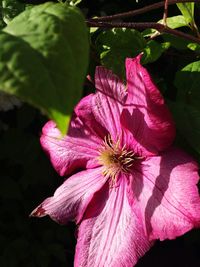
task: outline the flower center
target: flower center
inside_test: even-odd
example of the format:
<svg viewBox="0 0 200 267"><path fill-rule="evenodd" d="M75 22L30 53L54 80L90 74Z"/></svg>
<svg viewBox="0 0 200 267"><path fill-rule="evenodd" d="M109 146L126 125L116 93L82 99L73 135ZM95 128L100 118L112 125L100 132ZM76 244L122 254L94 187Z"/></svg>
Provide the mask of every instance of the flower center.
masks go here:
<svg viewBox="0 0 200 267"><path fill-rule="evenodd" d="M100 152L98 159L100 163L103 167L103 175L112 179L112 182L115 183L117 178L117 176L120 172L127 173L128 173L135 160L139 158L140 157L137 157L133 151L126 150L126 146L120 147L120 140L119 140L115 143L114 144L110 136L106 136L104 139L104 142L102 147L99 152Z"/></svg>

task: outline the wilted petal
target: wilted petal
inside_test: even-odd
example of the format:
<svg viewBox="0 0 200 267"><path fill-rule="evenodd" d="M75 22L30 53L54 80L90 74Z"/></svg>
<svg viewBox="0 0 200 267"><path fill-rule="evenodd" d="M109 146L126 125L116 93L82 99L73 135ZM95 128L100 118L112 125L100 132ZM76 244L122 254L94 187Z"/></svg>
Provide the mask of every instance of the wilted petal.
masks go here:
<svg viewBox="0 0 200 267"><path fill-rule="evenodd" d="M52 164L58 173L62 176L66 175L72 172L77 169L82 168L90 168L94 167L98 165L97 156L98 158L98 149L102 143L102 140L96 136L93 136L83 124L79 118L73 118L71 124L71 126L69 131L70 135L62 137L60 132L53 121L49 121L43 128L42 135L40 140L43 148L49 156Z"/></svg>
<svg viewBox="0 0 200 267"><path fill-rule="evenodd" d="M123 176L119 187L111 188L110 189L107 183L100 191L96 193L94 197L90 203L79 228L75 259L75 267L85 266L86 267L120 267L124 266L129 267L133 267L136 263L139 257L140 257L149 249L151 245L145 235L141 222L140 214L135 209L135 213L133 213L128 202L127 194L127 185L124 177Z"/></svg>
<svg viewBox="0 0 200 267"><path fill-rule="evenodd" d="M97 67L95 75L95 86L97 91L93 99L92 104L92 108L95 118L110 134L115 141L118 139L121 134L120 116L126 97L126 91L124 85L119 78L110 71L102 67Z"/></svg>
<svg viewBox="0 0 200 267"><path fill-rule="evenodd" d="M76 220L76 223L80 221L87 207L95 192L99 190L103 186L106 181L105 177L101 173L101 168L94 169L83 171L76 174L67 179L55 192L54 196L48 198L33 211L31 215L38 217L42 217L48 215L54 220L60 223L66 223L70 220Z"/></svg>
<svg viewBox="0 0 200 267"><path fill-rule="evenodd" d="M140 207L143 213L143 221L150 239L158 239L162 240L167 238L172 239L187 232L194 227L200 225L200 200L197 186L196 185L199 180L197 165L188 155L178 149L172 148L159 157L148 158L144 163L141 169L141 173L133 177L133 189L134 193L137 197L138 201L136 205Z"/></svg>
<svg viewBox="0 0 200 267"><path fill-rule="evenodd" d="M164 100L159 91L156 87L147 71L140 63L141 54L134 59L130 58L126 59L126 71L127 81L128 97L126 103L127 108L129 112L127 120L128 122L130 120L130 124L125 123L127 128L128 126L129 131L133 133L134 138L144 147L151 152L155 152L156 150L161 151L168 147L172 142L174 138L175 134L175 129L174 124L168 109L166 105L164 104ZM133 109L136 108L138 113L133 115ZM141 120L141 114L144 117ZM134 117L134 121L130 119ZM139 133L135 129L139 129Z"/></svg>

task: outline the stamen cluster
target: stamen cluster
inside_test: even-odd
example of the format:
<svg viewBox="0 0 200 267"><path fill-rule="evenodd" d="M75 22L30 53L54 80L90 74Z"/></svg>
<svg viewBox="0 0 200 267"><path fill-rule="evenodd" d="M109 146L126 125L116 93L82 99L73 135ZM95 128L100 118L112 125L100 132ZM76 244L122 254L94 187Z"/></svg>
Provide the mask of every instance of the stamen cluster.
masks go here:
<svg viewBox="0 0 200 267"><path fill-rule="evenodd" d="M103 144L99 152L101 154L98 158L100 163L103 167L103 175L112 179L112 182L115 182L119 173L119 172L128 173L135 160L138 158L133 151L127 150L127 149L125 144L122 148L120 145L120 140L118 139L116 143L114 143L110 135L109 135L104 138L104 140Z"/></svg>

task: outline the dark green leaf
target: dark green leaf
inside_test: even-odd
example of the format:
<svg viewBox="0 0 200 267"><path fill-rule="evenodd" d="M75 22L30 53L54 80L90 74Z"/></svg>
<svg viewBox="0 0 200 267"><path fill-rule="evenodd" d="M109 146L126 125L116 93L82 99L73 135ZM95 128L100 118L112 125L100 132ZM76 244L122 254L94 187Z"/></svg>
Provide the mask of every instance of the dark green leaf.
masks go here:
<svg viewBox="0 0 200 267"><path fill-rule="evenodd" d="M161 56L163 52L169 48L170 44L169 42L163 43L159 43L153 40L150 40L146 45L143 50L144 54L143 53L142 61L140 61L144 64L150 63L155 61Z"/></svg>
<svg viewBox="0 0 200 267"><path fill-rule="evenodd" d="M143 37L141 33L135 30L125 29L113 29L111 30L105 31L100 34L97 39L97 48L100 54L101 63L108 68L113 70L117 74L123 78L125 78L125 59L128 57L134 57L143 51L144 54L142 58L142 63L145 64L153 62L159 58L164 51L168 48L168 44L160 44L154 40L147 42Z"/></svg>
<svg viewBox="0 0 200 267"><path fill-rule="evenodd" d="M145 46L146 42L145 40L139 32L135 30L127 29L123 28L121 29L113 28L115 29L103 31L98 37L96 42L97 46L98 47L103 48L101 47L108 48L122 49L127 50L125 49L139 50Z"/></svg>
<svg viewBox="0 0 200 267"><path fill-rule="evenodd" d="M25 4L21 2L18 0L2 0L2 14L4 22L7 24L16 16L21 13L21 12L25 10Z"/></svg>
<svg viewBox="0 0 200 267"><path fill-rule="evenodd" d="M200 85L200 61L196 61L184 67L181 71L177 72L175 79L175 85L178 89L177 100L181 102L192 106L200 110L200 104L199 106L200 100L200 89L199 91Z"/></svg>
<svg viewBox="0 0 200 267"><path fill-rule="evenodd" d="M114 73L118 74L120 77L125 78L125 57L133 57L140 53L144 47L146 43L145 39L142 36L139 31L127 29L117 29L113 28L115 29L103 31L98 37L96 41L97 48L100 54L101 63L109 69L112 69Z"/></svg>
<svg viewBox="0 0 200 267"><path fill-rule="evenodd" d="M167 42L171 44L169 45L177 49L178 50L184 50L188 49L188 45L190 42L189 40L183 39L183 38L168 34L163 34L162 36L165 42Z"/></svg>
<svg viewBox="0 0 200 267"><path fill-rule="evenodd" d="M0 0L0 29L1 29L6 25L3 19L3 13L2 0Z"/></svg>
<svg viewBox="0 0 200 267"><path fill-rule="evenodd" d="M101 63L108 68L113 70L117 74L125 79L125 59L128 57L134 57L143 51L142 63L145 64L156 61L161 55L170 45L167 43L161 44L153 40L146 42L141 33L135 30L125 29L114 29L108 30L103 32L98 36L96 44L97 44L97 48L100 54Z"/></svg>
<svg viewBox="0 0 200 267"><path fill-rule="evenodd" d="M175 85L178 89L177 96L177 102L174 108L174 116L176 120L178 129L183 135L191 146L200 154L200 138L199 140L200 132L200 105L199 107L200 99L200 61L196 61L188 65L176 74L175 81Z"/></svg>

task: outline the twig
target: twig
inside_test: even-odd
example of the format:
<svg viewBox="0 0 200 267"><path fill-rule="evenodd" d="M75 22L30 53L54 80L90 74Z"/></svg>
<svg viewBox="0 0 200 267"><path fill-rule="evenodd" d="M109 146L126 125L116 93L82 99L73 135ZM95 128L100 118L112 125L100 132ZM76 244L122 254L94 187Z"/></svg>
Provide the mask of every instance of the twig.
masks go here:
<svg viewBox="0 0 200 267"><path fill-rule="evenodd" d="M126 18L131 17L142 14L146 13L146 12L154 10L162 7L165 5L165 1L163 1L150 5L146 6L142 8L126 12L113 15L108 16L104 16L96 18L93 19L96 21L110 21L118 19ZM200 3L200 0L169 0L168 3L168 5L170 5L178 3L182 3L191 2Z"/></svg>
<svg viewBox="0 0 200 267"><path fill-rule="evenodd" d="M164 7L163 22L164 25L167 26L167 22L168 12L168 7L169 1L167 0L165 0Z"/></svg>
<svg viewBox="0 0 200 267"><path fill-rule="evenodd" d="M142 23L138 22L126 22L128 23L122 22L104 22L96 21L95 19L91 19L86 21L88 26L91 27L110 28L131 28L143 30L143 29L152 28L162 33L167 33L186 39L196 43L200 44L200 39L197 38L193 36L168 27L162 24L154 22L146 22Z"/></svg>

